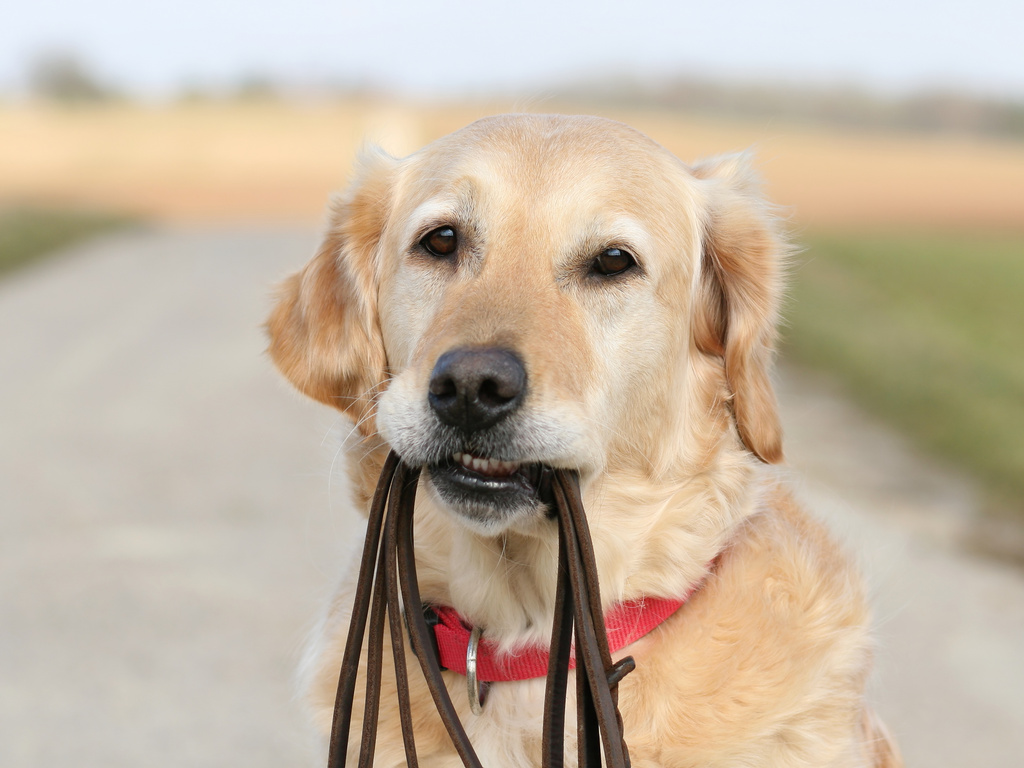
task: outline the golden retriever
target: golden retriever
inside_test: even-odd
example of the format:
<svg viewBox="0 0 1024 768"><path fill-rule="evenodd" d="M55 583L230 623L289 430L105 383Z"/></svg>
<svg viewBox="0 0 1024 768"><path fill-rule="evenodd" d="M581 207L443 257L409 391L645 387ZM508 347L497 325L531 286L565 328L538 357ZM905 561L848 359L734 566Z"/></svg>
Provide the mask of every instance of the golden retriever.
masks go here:
<svg viewBox="0 0 1024 768"><path fill-rule="evenodd" d="M873 650L862 579L819 523L804 513L778 475L783 446L770 375L787 242L743 155L686 165L646 136L622 124L594 117L515 115L480 120L400 161L375 150L364 152L349 190L334 201L326 238L310 264L284 283L268 325L272 360L298 390L349 415L356 425L346 445L355 504L365 511L386 453L392 447L407 464L424 466L416 516L418 575L425 600L452 607L509 657L550 639L557 554L556 525L536 495L538 466L578 469L591 526L604 606L650 597L693 597L655 630L614 655L636 657L637 669L620 684L620 704L633 766L896 766L901 760L863 698ZM539 765L544 678L492 684L481 714L471 713L462 676L446 671L453 700L486 767ZM309 660L309 690L317 724L328 732L355 580L344 579L320 627ZM411 687L420 760L424 766L460 765L413 661ZM377 766L405 765L393 680L386 663Z"/></svg>

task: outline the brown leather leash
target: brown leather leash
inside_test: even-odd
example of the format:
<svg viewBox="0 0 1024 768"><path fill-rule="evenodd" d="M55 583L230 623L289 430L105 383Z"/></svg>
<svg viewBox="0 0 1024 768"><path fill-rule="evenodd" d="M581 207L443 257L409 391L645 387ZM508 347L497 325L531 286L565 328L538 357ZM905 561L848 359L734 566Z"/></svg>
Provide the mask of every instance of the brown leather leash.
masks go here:
<svg viewBox="0 0 1024 768"><path fill-rule="evenodd" d="M420 469L406 467L393 451L387 458L371 505L351 620L339 679L327 768L341 768L346 765L353 703L366 626L369 619L365 699L358 767L369 768L373 765L380 697L385 613L389 622L398 693L401 726L408 767L418 766L412 726L401 605L409 607L406 617L409 641L418 660L437 709L458 754L467 768L482 768L445 686L432 635L422 611L416 572L413 530L414 504ZM556 512L559 525L559 559L554 616L543 718L542 765L546 768L559 768L563 765L565 714L571 648L574 634L576 650L577 739L580 768L599 768L603 754L607 768L629 768L630 762L618 707L618 683L636 665L630 656L613 665L608 647L593 549L576 472L557 470L547 472L550 481L540 491Z"/></svg>

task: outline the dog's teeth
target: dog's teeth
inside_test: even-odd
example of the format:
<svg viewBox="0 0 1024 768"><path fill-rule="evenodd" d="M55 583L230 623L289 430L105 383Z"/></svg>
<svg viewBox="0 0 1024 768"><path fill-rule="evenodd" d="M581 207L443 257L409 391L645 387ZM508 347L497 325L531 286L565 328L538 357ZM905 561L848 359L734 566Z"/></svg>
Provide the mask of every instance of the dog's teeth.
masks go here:
<svg viewBox="0 0 1024 768"><path fill-rule="evenodd" d="M453 462L485 475L498 476L507 476L512 474L520 468L520 464L517 462L477 457L467 453L456 452L452 454Z"/></svg>

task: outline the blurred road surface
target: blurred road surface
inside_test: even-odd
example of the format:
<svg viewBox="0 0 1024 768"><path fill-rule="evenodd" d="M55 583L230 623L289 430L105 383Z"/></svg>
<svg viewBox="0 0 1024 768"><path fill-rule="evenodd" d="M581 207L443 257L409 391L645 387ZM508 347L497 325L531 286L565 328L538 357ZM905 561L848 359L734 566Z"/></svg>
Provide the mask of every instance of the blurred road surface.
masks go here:
<svg viewBox="0 0 1024 768"><path fill-rule="evenodd" d="M331 471L338 417L291 394L264 359L261 325L269 307L270 284L309 258L316 241L315 232L253 229L134 232L106 238L0 281L0 767L74 765L78 768L247 766L251 768L322 765L291 684L304 637L332 581L352 530ZM963 554L955 545L975 506L969 483L912 455L900 439L857 413L823 381L785 369L780 387L796 484L865 563L876 597L880 647L872 697L900 741L910 766L1016 768L1024 763L1024 580L1020 572Z"/></svg>

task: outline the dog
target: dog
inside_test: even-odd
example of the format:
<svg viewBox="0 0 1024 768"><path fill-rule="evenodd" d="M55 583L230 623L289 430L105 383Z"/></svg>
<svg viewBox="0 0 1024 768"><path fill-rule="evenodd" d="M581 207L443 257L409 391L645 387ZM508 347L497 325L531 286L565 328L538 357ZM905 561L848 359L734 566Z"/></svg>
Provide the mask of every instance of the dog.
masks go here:
<svg viewBox="0 0 1024 768"><path fill-rule="evenodd" d="M864 700L873 647L862 579L821 525L800 508L780 471L782 439L771 377L780 299L790 245L744 154L685 164L645 135L615 121L581 116L513 115L482 119L399 161L374 148L363 151L349 189L333 201L326 236L310 264L282 284L268 326L272 362L299 391L347 414L355 424L345 445L353 502L364 515L388 450L422 468L416 513L416 559L423 598L456 613L462 626L479 628L500 667L548 646L551 631L557 561L557 526L537 493L538 467L568 468L579 472L606 612L663 598L686 602L614 654L634 656L637 668L621 682L619 702L633 766L901 766L896 747ZM492 683L477 715L458 670L443 673L463 723L486 767L539 765L545 680L541 677ZM343 579L316 633L306 668L314 720L327 735L354 590L354 571ZM425 766L460 766L414 660L409 686L420 761ZM405 765L394 680L385 663L376 765Z"/></svg>

